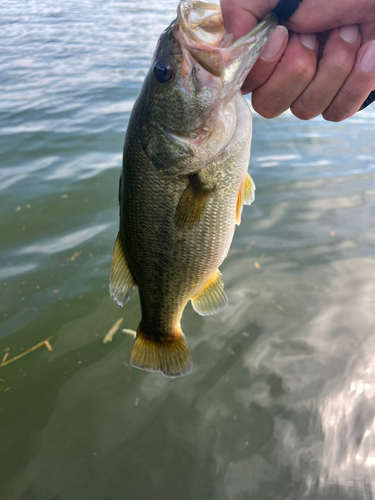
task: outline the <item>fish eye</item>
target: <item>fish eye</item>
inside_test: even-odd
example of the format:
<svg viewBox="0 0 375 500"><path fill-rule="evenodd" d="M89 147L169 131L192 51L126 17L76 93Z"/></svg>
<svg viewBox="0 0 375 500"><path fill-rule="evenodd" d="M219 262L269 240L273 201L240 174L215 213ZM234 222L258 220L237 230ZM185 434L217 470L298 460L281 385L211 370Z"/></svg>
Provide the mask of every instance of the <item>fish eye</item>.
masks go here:
<svg viewBox="0 0 375 500"><path fill-rule="evenodd" d="M174 71L170 63L166 61L161 60L157 60L154 65L153 72L154 70L154 75L157 81L161 83L165 83L169 82L172 78L174 73Z"/></svg>

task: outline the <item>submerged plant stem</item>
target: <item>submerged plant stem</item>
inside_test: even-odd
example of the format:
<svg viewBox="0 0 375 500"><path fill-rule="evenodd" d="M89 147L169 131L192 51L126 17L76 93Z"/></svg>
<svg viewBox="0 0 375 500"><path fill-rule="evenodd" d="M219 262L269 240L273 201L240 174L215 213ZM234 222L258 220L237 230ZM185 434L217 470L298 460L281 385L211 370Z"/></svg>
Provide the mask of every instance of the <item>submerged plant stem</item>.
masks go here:
<svg viewBox="0 0 375 500"><path fill-rule="evenodd" d="M44 345L46 346L48 350L52 350L52 348L49 342L53 337L51 336L41 342L30 348L24 352L8 360L3 362L0 364L0 368L5 366L25 356L35 350Z"/></svg>

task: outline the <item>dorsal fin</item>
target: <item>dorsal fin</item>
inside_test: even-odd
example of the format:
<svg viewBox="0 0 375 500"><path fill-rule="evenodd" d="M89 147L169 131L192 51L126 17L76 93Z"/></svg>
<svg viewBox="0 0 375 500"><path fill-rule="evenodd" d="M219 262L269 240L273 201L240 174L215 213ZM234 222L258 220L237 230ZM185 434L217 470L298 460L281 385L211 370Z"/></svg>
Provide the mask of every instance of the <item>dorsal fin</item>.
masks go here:
<svg viewBox="0 0 375 500"><path fill-rule="evenodd" d="M118 304L122 306L131 299L136 287L136 283L130 270L123 250L120 233L120 231L117 236L113 255L110 279L110 294Z"/></svg>
<svg viewBox="0 0 375 500"><path fill-rule="evenodd" d="M202 289L195 297L191 298L191 302L194 309L197 312L201 315L210 315L222 311L227 306L228 300L224 290L224 286L219 269L218 269Z"/></svg>

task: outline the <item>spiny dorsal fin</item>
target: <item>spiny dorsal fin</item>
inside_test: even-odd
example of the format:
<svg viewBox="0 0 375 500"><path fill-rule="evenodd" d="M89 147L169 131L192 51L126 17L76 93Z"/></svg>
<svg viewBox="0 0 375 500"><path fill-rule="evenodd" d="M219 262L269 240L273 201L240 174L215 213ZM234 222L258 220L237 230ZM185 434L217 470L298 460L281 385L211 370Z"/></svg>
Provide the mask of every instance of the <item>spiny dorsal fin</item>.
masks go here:
<svg viewBox="0 0 375 500"><path fill-rule="evenodd" d="M202 290L194 297L191 300L194 310L201 315L210 315L222 311L227 306L228 300L224 290L224 286L219 268L206 284Z"/></svg>
<svg viewBox="0 0 375 500"><path fill-rule="evenodd" d="M203 215L208 199L208 197L212 189L208 189L202 186L201 182L199 181L198 176L194 175L185 189L177 206L174 220L178 228L182 229L194 227L201 219Z"/></svg>
<svg viewBox="0 0 375 500"><path fill-rule="evenodd" d="M118 233L113 254L112 264L110 278L110 294L118 304L122 306L130 300L135 290L136 284L128 265L123 249L120 233Z"/></svg>
<svg viewBox="0 0 375 500"><path fill-rule="evenodd" d="M248 172L247 174L244 183L244 204L247 205L251 205L255 198L255 190L256 188L253 180L249 174Z"/></svg>
<svg viewBox="0 0 375 500"><path fill-rule="evenodd" d="M142 331L142 322L138 328L136 337L131 354L130 364L134 367L153 372L157 372L161 371L166 377L176 377L188 374L192 368L192 362L189 348L182 332L168 338L157 338L150 337Z"/></svg>

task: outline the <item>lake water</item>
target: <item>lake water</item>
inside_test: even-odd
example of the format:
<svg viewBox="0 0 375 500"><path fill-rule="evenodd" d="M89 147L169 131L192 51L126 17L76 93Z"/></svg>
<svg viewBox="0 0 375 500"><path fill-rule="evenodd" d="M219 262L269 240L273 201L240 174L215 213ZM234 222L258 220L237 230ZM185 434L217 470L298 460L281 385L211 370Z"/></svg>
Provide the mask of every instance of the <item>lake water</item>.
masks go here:
<svg viewBox="0 0 375 500"><path fill-rule="evenodd" d="M174 17L176 1L99 1L3 0L0 6L0 190L1 202L0 291L0 360L8 354L8 360L51 336L52 352L44 346L0 369L0 499L5 500L301 500L368 500L375 496L375 229L375 105L338 125L319 119L303 123L287 113L271 122L255 115L250 172L257 186L255 204L246 208L228 256L221 268L229 301L226 311L210 317L198 317L189 304L181 322L192 352L195 367L189 376L174 380L128 367L133 338L120 330L111 343L103 345L103 337L119 318L123 318L122 328L136 329L141 316L138 295L122 309L109 298L108 286L111 256L118 227L118 187L123 141L129 115L152 56L157 37Z"/></svg>

